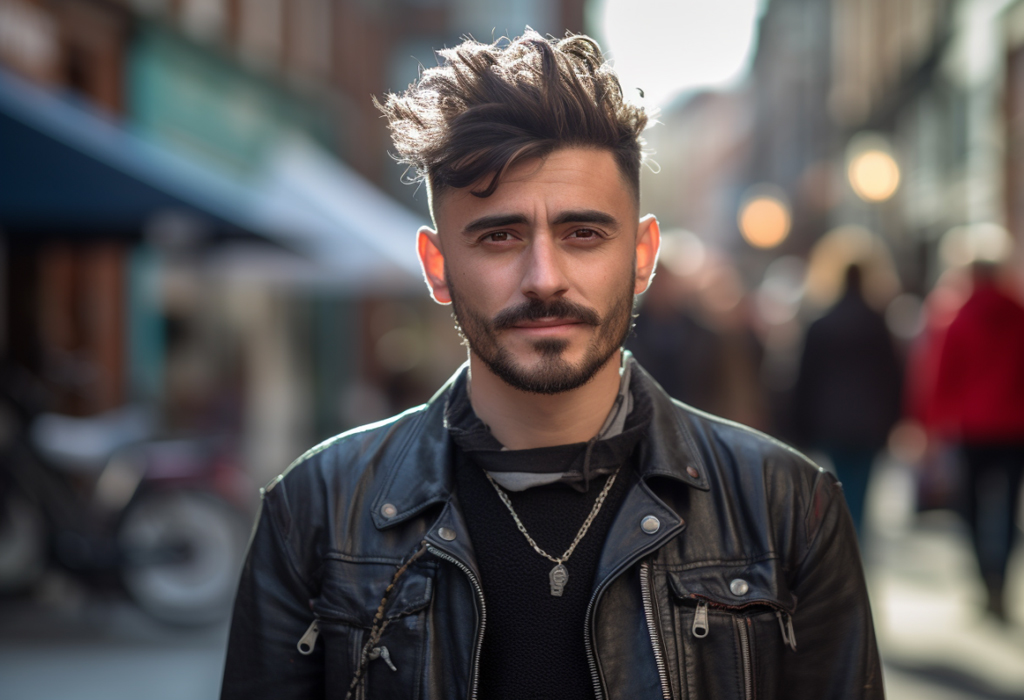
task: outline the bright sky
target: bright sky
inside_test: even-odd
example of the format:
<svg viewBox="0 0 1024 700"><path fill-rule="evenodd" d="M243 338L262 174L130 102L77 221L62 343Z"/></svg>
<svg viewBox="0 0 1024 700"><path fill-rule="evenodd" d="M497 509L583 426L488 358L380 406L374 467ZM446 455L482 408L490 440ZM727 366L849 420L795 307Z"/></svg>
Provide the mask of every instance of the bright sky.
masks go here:
<svg viewBox="0 0 1024 700"><path fill-rule="evenodd" d="M642 88L645 96L644 105L664 106L674 97L686 90L710 87L724 88L736 84L747 73L753 53L759 9L768 0L597 0L597 15L603 47L613 60L627 95L637 95L636 87Z"/></svg>

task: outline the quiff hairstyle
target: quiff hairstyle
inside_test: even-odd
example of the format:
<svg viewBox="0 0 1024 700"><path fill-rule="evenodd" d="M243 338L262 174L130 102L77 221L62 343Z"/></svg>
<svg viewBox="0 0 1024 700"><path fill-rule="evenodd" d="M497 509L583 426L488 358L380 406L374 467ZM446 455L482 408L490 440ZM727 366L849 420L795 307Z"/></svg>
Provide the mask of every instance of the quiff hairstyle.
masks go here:
<svg viewBox="0 0 1024 700"><path fill-rule="evenodd" d="M522 37L485 44L469 39L455 47L437 52L443 61L436 67L423 70L418 80L401 94L388 94L383 105L374 98L374 102L387 118L397 153L396 159L410 167L410 181L428 180L432 198L442 195L446 189L467 187L490 175L485 185L471 193L482 198L493 194L506 170L519 161L543 157L564 146L607 149L614 155L623 178L639 201L639 173L643 157L641 133L649 120L643 109L625 101L617 76L607 64L597 43L585 35L568 35L560 40L546 39L529 28Z"/></svg>

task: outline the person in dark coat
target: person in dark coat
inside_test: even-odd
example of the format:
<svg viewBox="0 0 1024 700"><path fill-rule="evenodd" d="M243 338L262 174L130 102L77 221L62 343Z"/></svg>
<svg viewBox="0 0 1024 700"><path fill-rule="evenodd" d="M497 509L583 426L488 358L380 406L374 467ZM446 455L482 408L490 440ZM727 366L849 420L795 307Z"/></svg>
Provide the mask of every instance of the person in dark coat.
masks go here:
<svg viewBox="0 0 1024 700"><path fill-rule="evenodd" d="M977 262L972 269L973 292L951 323L942 346L934 389L928 409L927 423L934 432L961 444L967 466L968 512L978 562L988 593L988 610L1005 621L1004 582L1009 558L1017 536L1017 516L1024 469L1024 307L997 284L994 265Z"/></svg>
<svg viewBox="0 0 1024 700"><path fill-rule="evenodd" d="M885 445L890 431L900 417L902 368L883 316L868 305L862 293L862 269L855 264L846 269L846 286L844 295L827 313L812 323L807 331L794 398L796 435L808 446L821 450L829 457L841 482L857 530L860 535L865 498L871 467L877 453Z"/></svg>

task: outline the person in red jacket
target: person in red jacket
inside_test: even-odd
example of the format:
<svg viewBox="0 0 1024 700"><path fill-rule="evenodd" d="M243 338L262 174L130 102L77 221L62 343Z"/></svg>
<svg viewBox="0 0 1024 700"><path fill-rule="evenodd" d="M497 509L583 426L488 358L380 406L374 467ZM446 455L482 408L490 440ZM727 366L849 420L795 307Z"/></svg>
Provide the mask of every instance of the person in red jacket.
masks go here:
<svg viewBox="0 0 1024 700"><path fill-rule="evenodd" d="M1024 464L1024 307L998 284L995 265L976 262L972 271L974 290L950 325L943 344L932 398L926 419L934 433L956 440L961 444L968 469L968 510L976 554L989 594L988 609L1002 620L1006 618L1003 595L1003 586L1008 561L1017 535L1016 524Z"/></svg>

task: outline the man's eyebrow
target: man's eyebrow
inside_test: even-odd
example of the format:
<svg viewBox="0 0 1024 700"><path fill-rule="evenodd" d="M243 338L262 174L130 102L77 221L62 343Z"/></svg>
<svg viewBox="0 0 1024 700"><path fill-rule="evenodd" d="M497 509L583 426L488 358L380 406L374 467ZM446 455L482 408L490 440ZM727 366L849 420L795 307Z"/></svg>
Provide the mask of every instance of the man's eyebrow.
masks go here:
<svg viewBox="0 0 1024 700"><path fill-rule="evenodd" d="M618 225L618 220L610 214L597 210L572 210L561 213L551 224L560 225L568 223L587 223L614 226ZM489 229L512 225L528 224L529 220L522 214L498 214L481 217L464 226L463 233L469 234Z"/></svg>
<svg viewBox="0 0 1024 700"><path fill-rule="evenodd" d="M562 212L552 223L555 225L570 223L585 223L600 224L612 226L618 225L617 219L608 213L597 210L577 210Z"/></svg>
<svg viewBox="0 0 1024 700"><path fill-rule="evenodd" d="M492 228L518 224L528 224L526 216L519 214L498 214L496 215L490 215L479 218L471 222L464 227L463 233L473 233Z"/></svg>

